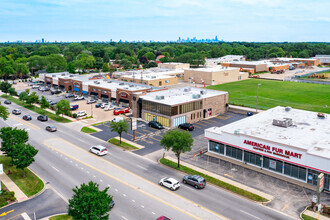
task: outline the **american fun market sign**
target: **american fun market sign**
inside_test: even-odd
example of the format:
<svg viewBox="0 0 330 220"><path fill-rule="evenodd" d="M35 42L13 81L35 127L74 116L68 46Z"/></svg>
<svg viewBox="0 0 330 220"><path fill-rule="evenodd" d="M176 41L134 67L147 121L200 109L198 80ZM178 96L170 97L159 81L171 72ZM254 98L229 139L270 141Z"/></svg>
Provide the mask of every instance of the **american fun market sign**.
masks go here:
<svg viewBox="0 0 330 220"><path fill-rule="evenodd" d="M281 148L277 147L272 147L268 145L263 144L248 140L244 140L244 144L246 144L252 146L254 150L256 150L271 154L289 159L292 157L294 158L301 159L302 155L302 154L294 152L289 150L285 150Z"/></svg>

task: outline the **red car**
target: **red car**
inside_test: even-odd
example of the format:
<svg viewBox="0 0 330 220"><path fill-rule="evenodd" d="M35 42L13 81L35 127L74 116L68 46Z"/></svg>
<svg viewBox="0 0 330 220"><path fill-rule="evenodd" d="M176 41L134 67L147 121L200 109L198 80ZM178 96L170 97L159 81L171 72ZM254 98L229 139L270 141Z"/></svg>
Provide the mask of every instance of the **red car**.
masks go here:
<svg viewBox="0 0 330 220"><path fill-rule="evenodd" d="M171 220L169 218L164 216L161 216L156 219L158 220Z"/></svg>
<svg viewBox="0 0 330 220"><path fill-rule="evenodd" d="M118 115L126 113L129 113L130 112L130 108L124 108L122 109L115 109L113 112L114 115Z"/></svg>

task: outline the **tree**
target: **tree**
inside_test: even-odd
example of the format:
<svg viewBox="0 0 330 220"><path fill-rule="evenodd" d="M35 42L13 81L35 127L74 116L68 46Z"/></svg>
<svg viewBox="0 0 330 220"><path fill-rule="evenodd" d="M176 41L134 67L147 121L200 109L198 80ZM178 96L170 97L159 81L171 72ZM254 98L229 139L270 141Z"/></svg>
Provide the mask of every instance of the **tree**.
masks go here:
<svg viewBox="0 0 330 220"><path fill-rule="evenodd" d="M67 71L70 73L75 73L76 67L75 69L75 65L71 62L69 62L67 67Z"/></svg>
<svg viewBox="0 0 330 220"><path fill-rule="evenodd" d="M64 57L60 55L56 54L52 54L48 56L47 57L47 72L57 72L66 70L67 66L67 63Z"/></svg>
<svg viewBox="0 0 330 220"><path fill-rule="evenodd" d="M167 132L166 133L161 140L160 144L164 147L164 149L168 151L169 150L171 149L175 154L178 159L178 167L180 167L180 154L183 153L191 151L191 146L193 145L193 141L194 141L189 132L185 132L178 130L171 130Z"/></svg>
<svg viewBox="0 0 330 220"><path fill-rule="evenodd" d="M30 69L32 73L32 75L35 71L40 70L46 67L47 66L47 62L46 58L41 56L35 55L28 58L28 66Z"/></svg>
<svg viewBox="0 0 330 220"><path fill-rule="evenodd" d="M12 87L8 89L8 93L12 96L17 96L17 92L16 92L15 88L12 88Z"/></svg>
<svg viewBox="0 0 330 220"><path fill-rule="evenodd" d="M110 204L112 200L112 196L107 193L109 187L107 187L101 191L99 189L99 184L98 184L91 181L87 184L84 183L80 185L80 189L76 186L73 190L74 193L71 199L69 199L68 211L68 215L72 216L74 220L75 219L87 219L85 220L94 219L101 219L108 220L108 213L110 208Z"/></svg>
<svg viewBox="0 0 330 220"><path fill-rule="evenodd" d="M9 88L10 88L13 86L9 83L4 81L4 83L3 81L0 85L0 90L4 93L8 93Z"/></svg>
<svg viewBox="0 0 330 220"><path fill-rule="evenodd" d="M148 66L150 67L148 68L157 67L158 66L156 62L149 62Z"/></svg>
<svg viewBox="0 0 330 220"><path fill-rule="evenodd" d="M103 63L102 70L104 72L109 72L110 70L110 69L107 63Z"/></svg>
<svg viewBox="0 0 330 220"><path fill-rule="evenodd" d="M44 46L41 46L38 51L37 53L41 56L47 56L52 54L56 54L60 53L60 49L57 46L53 45L48 45Z"/></svg>
<svg viewBox="0 0 330 220"><path fill-rule="evenodd" d="M154 53L152 52L147 52L147 53L143 55L149 60L155 60L155 58L156 58Z"/></svg>
<svg viewBox="0 0 330 220"><path fill-rule="evenodd" d="M22 169L23 177L25 177L25 173L24 169L30 165L35 161L34 158L35 156L38 152L39 151L29 144L23 143L19 143L14 146L12 154L13 166L14 164L17 168Z"/></svg>
<svg viewBox="0 0 330 220"><path fill-rule="evenodd" d="M24 74L25 75L29 73L29 71L26 65L22 63L20 63L16 65L16 70L17 74L21 75L21 78Z"/></svg>
<svg viewBox="0 0 330 220"><path fill-rule="evenodd" d="M121 137L123 132L128 132L129 128L129 127L128 123L124 120L120 120L119 122L114 122L110 123L110 126L111 132L117 132L120 137L120 145L121 143Z"/></svg>
<svg viewBox="0 0 330 220"><path fill-rule="evenodd" d="M123 69L131 69L132 67L132 63L127 59L125 58L121 60L119 64L125 68Z"/></svg>
<svg viewBox="0 0 330 220"><path fill-rule="evenodd" d="M77 59L75 63L76 66L80 69L84 71L86 68L92 68L94 64L95 60L94 57L84 53L79 55L78 55Z"/></svg>
<svg viewBox="0 0 330 220"><path fill-rule="evenodd" d="M46 99L43 95L41 98L40 104L42 109L49 108L50 105L49 102L48 103Z"/></svg>
<svg viewBox="0 0 330 220"><path fill-rule="evenodd" d="M28 93L24 91L25 92L21 92L19 95L19 100L26 102L27 101L29 97Z"/></svg>
<svg viewBox="0 0 330 220"><path fill-rule="evenodd" d="M27 104L33 104L38 102L39 101L39 97L36 92L32 92L28 97L26 101Z"/></svg>
<svg viewBox="0 0 330 220"><path fill-rule="evenodd" d="M9 118L10 113L9 113L7 108L4 106L0 105L0 118L4 119L2 120L7 120L8 116Z"/></svg>
<svg viewBox="0 0 330 220"><path fill-rule="evenodd" d="M13 156L14 146L18 144L23 143L23 144L27 142L29 137L28 136L28 132L24 129L20 129L9 127L2 127L0 130L0 137L2 141L1 144L0 150L8 157L12 158Z"/></svg>
<svg viewBox="0 0 330 220"><path fill-rule="evenodd" d="M144 56L142 56L139 58L139 62L143 64L147 64L148 63L148 59Z"/></svg>
<svg viewBox="0 0 330 220"><path fill-rule="evenodd" d="M299 58L309 58L310 57L309 54L308 50L304 50L299 53Z"/></svg>
<svg viewBox="0 0 330 220"><path fill-rule="evenodd" d="M56 105L56 113L57 115L62 114L62 118L63 116L63 114L69 114L70 104L71 103L67 100L60 100Z"/></svg>

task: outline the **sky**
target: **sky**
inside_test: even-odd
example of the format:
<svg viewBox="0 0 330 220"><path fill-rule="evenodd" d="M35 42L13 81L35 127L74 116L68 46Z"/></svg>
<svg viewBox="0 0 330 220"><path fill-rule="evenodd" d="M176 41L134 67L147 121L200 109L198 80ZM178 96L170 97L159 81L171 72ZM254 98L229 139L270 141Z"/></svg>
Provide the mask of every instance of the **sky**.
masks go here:
<svg viewBox="0 0 330 220"><path fill-rule="evenodd" d="M173 41L179 38L196 37L197 39L217 37L226 41L271 42L330 42L330 0L324 0L138 0L8 0L0 0L0 42L21 40L26 41L35 41L43 38L47 41L107 41L111 40L136 41Z"/></svg>

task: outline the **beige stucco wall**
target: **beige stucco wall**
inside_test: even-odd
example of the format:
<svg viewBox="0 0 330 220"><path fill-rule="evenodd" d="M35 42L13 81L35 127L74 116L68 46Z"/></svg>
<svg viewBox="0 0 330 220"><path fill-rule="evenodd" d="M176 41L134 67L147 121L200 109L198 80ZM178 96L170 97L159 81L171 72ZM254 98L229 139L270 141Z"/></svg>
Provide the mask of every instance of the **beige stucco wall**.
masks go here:
<svg viewBox="0 0 330 220"><path fill-rule="evenodd" d="M190 64L184 63L175 63L177 64L171 63L159 63L158 66L159 68L174 69L181 69L190 68Z"/></svg>
<svg viewBox="0 0 330 220"><path fill-rule="evenodd" d="M174 85L178 83L178 78L176 77L172 77L171 75L171 77L159 79L142 80L142 84L147 85L153 84L151 85L155 86L161 86L161 87L165 86ZM122 76L118 79L124 81L137 83L141 84L141 79L137 78L136 77L133 81L133 78L128 78L124 76Z"/></svg>

